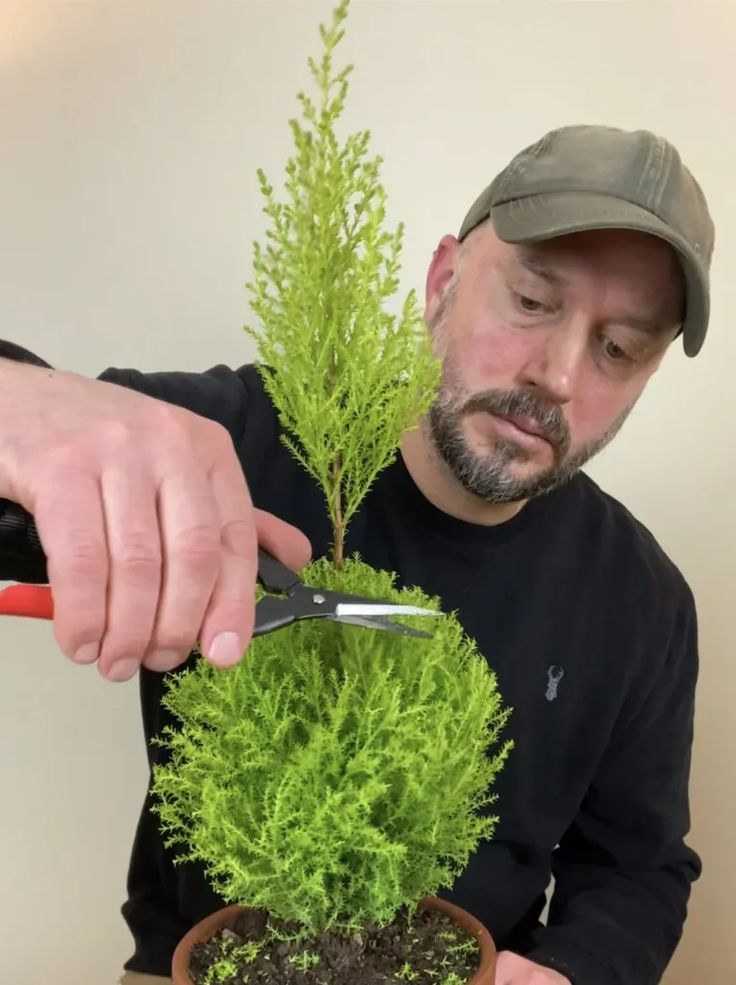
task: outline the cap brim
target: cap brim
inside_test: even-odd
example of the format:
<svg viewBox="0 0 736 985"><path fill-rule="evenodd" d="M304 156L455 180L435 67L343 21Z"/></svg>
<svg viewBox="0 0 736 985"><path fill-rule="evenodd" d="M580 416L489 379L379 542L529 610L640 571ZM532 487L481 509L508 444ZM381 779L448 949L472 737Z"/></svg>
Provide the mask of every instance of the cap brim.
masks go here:
<svg viewBox="0 0 736 985"><path fill-rule="evenodd" d="M489 213L494 230L502 241L513 243L528 243L596 229L628 229L650 234L668 242L676 251L684 274L686 287L686 310L682 333L685 353L694 357L701 349L707 330L709 315L708 275L700 259L688 243L660 219L639 206L625 200L606 195L574 192L560 192L534 195L510 201L493 207Z"/></svg>

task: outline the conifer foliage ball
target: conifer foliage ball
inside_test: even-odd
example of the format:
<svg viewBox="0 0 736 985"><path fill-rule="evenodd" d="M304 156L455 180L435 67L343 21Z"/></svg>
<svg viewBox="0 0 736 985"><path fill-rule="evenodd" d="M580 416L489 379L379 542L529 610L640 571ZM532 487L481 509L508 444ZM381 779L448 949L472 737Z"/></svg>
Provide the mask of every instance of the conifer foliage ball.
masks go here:
<svg viewBox="0 0 736 985"><path fill-rule="evenodd" d="M493 673L452 614L438 617L411 617L407 623L434 631L430 640L317 620L305 621L256 639L241 663L223 672L202 661L169 679L164 701L177 723L157 740L170 752L166 762L154 769L155 806L168 844L178 847L178 859L202 862L215 890L227 901L266 909L274 916L295 922L305 935L333 927L348 929L390 922L402 906L411 907L453 881L480 840L492 836L496 820L490 811L492 784L512 745L498 740L510 710L503 708ZM439 603L417 589L397 589L390 574L373 569L353 556L338 571L326 559L313 562L303 575L314 585L434 608Z"/></svg>

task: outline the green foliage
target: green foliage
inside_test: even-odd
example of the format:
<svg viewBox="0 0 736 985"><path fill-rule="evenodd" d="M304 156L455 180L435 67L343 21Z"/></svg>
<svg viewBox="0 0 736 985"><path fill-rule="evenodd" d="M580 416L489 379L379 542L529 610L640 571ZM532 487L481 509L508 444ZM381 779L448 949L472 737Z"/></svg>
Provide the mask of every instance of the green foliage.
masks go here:
<svg viewBox="0 0 736 985"><path fill-rule="evenodd" d="M273 916L295 922L305 936L334 926L354 931L369 922L387 924L402 906L414 907L420 898L452 883L481 838L491 837L497 820L486 808L494 801L489 789L512 744L507 742L490 754L510 711L502 707L494 674L455 618L449 614L433 624L434 637L423 639L310 620L255 639L245 659L229 671L216 670L204 661L170 678L164 702L179 724L156 740L170 750L169 762L154 769L155 806L168 844L181 847L179 859L200 860L224 900L267 909ZM438 606L419 589L396 589L391 576L350 557L339 571L326 558L313 562L304 574L313 584L420 606Z"/></svg>
<svg viewBox="0 0 736 985"><path fill-rule="evenodd" d="M228 980L236 975L238 968L237 957L230 954L225 954L220 958L211 964L207 970L205 981L206 985L217 985Z"/></svg>
<svg viewBox="0 0 736 985"><path fill-rule="evenodd" d="M262 169L258 173L270 225L265 246L254 242L251 307L261 324L245 329L257 342L260 371L285 429L284 442L324 491L334 531L334 561L340 566L346 527L379 472L393 460L403 431L415 425L435 394L440 374L414 292L410 290L396 315L387 309L398 289L403 225L386 232L386 193L380 182L381 156L367 157L370 131L361 131L340 142L335 127L344 109L352 65L338 71L333 68L333 54L342 37L349 2L341 0L334 12L332 26L319 28L324 47L321 61L308 60L319 98L299 93L303 121L290 120L296 150L286 165L286 201L278 201Z"/></svg>
<svg viewBox="0 0 736 985"><path fill-rule="evenodd" d="M205 985L218 985L236 978L242 965L248 965L254 962L263 949L264 941L247 940L240 944L226 938L219 941L220 956L209 967L205 976Z"/></svg>
<svg viewBox="0 0 736 985"><path fill-rule="evenodd" d="M206 985L218 985L235 977L238 973L239 968L243 963L250 964L257 958L263 946L262 942L251 940L238 944L229 939L224 939L219 942L220 957L209 966L205 979Z"/></svg>
<svg viewBox="0 0 736 985"><path fill-rule="evenodd" d="M217 985L234 977L237 973L237 964L232 958L222 958L209 966L205 979L206 985Z"/></svg>
<svg viewBox="0 0 736 985"><path fill-rule="evenodd" d="M288 961L304 971L305 971L319 964L320 960L319 955L309 951L305 951L296 955L292 955Z"/></svg>
<svg viewBox="0 0 736 985"><path fill-rule="evenodd" d="M450 944L447 950L447 955L462 954L473 954L477 949L477 942L473 939L467 939L460 942Z"/></svg>
<svg viewBox="0 0 736 985"><path fill-rule="evenodd" d="M201 862L214 888L227 901L264 909L301 939L332 928L348 931L389 924L403 907L413 914L420 899L452 884L481 839L493 837L492 785L512 746L499 738L511 710L504 708L492 672L453 614L432 622L433 638L415 638L320 621L304 621L253 641L243 662L224 672L203 661L167 678L162 701L176 722L153 741L169 753L153 774L154 805L167 845L178 849L177 861ZM392 575L342 555L346 527L377 475L394 458L404 430L415 425L434 395L440 374L413 291L393 315L387 310L398 288L403 229L385 232L386 196L379 179L381 158L369 158L367 130L339 142L335 128L345 104L351 66L336 72L332 63L349 3L339 0L330 28L321 28L323 58L308 62L319 93L316 101L300 93L303 122L291 121L296 149L286 168L286 201L280 203L262 171L258 174L270 225L265 246L254 244L251 306L261 325L245 329L257 339L260 372L280 417L287 446L323 489L334 532L334 556L313 562L303 574L313 585L433 609L440 604L418 589L396 589ZM211 970L209 985L232 975L235 952L226 949ZM308 951L301 958L305 972L315 956Z"/></svg>
<svg viewBox="0 0 736 985"><path fill-rule="evenodd" d="M418 978L418 974L413 970L408 962L405 962L396 974L397 978L403 981L412 981Z"/></svg>
<svg viewBox="0 0 736 985"><path fill-rule="evenodd" d="M238 955L247 963L252 963L258 956L263 948L263 943L255 940L246 940L245 942L238 946Z"/></svg>

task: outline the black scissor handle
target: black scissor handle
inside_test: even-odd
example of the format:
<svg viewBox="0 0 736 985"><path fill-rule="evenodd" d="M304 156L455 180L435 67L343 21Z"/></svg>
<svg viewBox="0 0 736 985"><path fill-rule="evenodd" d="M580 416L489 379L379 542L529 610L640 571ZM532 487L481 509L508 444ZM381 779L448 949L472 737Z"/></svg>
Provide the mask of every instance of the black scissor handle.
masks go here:
<svg viewBox="0 0 736 985"><path fill-rule="evenodd" d="M47 561L32 515L17 503L0 497L0 579L31 583L46 584L48 580Z"/></svg>
<svg viewBox="0 0 736 985"><path fill-rule="evenodd" d="M38 534L33 516L17 503L6 499L0 499L0 539L5 551L25 557L31 556L38 560L45 560L45 554Z"/></svg>
<svg viewBox="0 0 736 985"><path fill-rule="evenodd" d="M256 603L255 610L255 618L253 632L253 638L284 627L296 621L297 616L288 599L271 596L265 596Z"/></svg>
<svg viewBox="0 0 736 985"><path fill-rule="evenodd" d="M301 584L299 576L280 562L263 548L259 546L258 553L258 579L267 591L276 591L288 594L292 589Z"/></svg>

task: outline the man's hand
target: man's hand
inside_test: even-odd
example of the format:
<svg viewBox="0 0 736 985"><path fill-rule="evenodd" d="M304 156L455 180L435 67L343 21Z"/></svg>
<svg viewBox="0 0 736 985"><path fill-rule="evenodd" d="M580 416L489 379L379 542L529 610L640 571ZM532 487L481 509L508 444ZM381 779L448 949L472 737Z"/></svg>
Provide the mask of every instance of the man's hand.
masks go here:
<svg viewBox="0 0 736 985"><path fill-rule="evenodd" d="M554 970L541 966L509 951L503 951L498 954L495 978L495 985L571 985L569 979Z"/></svg>
<svg viewBox="0 0 736 985"><path fill-rule="evenodd" d="M54 631L61 649L80 663L96 663L104 677L120 681L133 677L141 664L162 672L183 663L196 641L210 661L223 667L237 662L252 639L258 542L297 571L310 559L310 545L302 533L271 515L255 510L229 434L221 425L125 388L78 376L0 360L0 496L18 502L33 514L46 556L55 610Z"/></svg>

